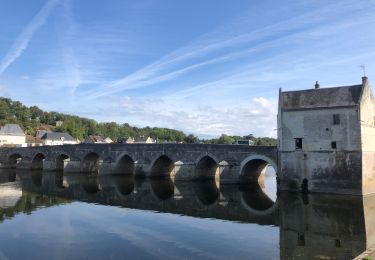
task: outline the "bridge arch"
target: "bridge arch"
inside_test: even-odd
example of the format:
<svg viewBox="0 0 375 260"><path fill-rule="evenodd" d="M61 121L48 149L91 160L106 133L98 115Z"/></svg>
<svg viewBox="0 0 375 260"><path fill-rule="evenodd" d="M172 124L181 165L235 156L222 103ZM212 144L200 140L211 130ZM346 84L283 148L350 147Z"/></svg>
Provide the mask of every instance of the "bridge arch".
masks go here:
<svg viewBox="0 0 375 260"><path fill-rule="evenodd" d="M61 171L63 171L67 162L70 161L70 157L67 154L63 153L57 156L55 161L56 165L56 170Z"/></svg>
<svg viewBox="0 0 375 260"><path fill-rule="evenodd" d="M118 174L133 175L135 171L135 162L132 157L127 154L124 154L120 156L116 163L115 169L114 173Z"/></svg>
<svg viewBox="0 0 375 260"><path fill-rule="evenodd" d="M14 153L9 156L8 155L8 159L7 162L11 169L12 168L16 168L17 164L19 164L20 163L22 159L22 155L18 153Z"/></svg>
<svg viewBox="0 0 375 260"><path fill-rule="evenodd" d="M93 152L90 152L82 159L81 164L81 172L86 173L90 173L97 174L99 173L99 169L101 162L100 157L97 153Z"/></svg>
<svg viewBox="0 0 375 260"><path fill-rule="evenodd" d="M263 176L267 167L269 165L273 167L276 173L277 171L277 165L273 160L266 156L256 154L258 155L252 155L244 159L241 164L240 171L239 181L243 183L254 183L259 182L261 176Z"/></svg>
<svg viewBox="0 0 375 260"><path fill-rule="evenodd" d="M217 158L216 158L212 155L207 154L198 158L195 164L196 165L195 169L195 173L194 175L196 179L204 180L215 179L219 179L219 162Z"/></svg>
<svg viewBox="0 0 375 260"><path fill-rule="evenodd" d="M152 164L151 170L149 176L150 177L170 177L172 172L173 171L175 166L173 160L169 157L166 155L162 155L156 159Z"/></svg>
<svg viewBox="0 0 375 260"><path fill-rule="evenodd" d="M45 154L40 152L36 154L33 158L31 164L31 169L34 170L43 170L43 165L46 158Z"/></svg>

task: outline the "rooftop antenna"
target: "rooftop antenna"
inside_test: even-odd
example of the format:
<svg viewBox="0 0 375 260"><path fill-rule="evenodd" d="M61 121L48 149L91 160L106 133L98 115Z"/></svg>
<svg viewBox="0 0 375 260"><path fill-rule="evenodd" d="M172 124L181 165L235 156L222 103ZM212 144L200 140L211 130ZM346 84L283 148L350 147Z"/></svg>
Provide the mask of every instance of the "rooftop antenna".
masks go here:
<svg viewBox="0 0 375 260"><path fill-rule="evenodd" d="M360 65L360 66L363 71L363 74L365 78L366 76L366 68L365 64L364 64Z"/></svg>

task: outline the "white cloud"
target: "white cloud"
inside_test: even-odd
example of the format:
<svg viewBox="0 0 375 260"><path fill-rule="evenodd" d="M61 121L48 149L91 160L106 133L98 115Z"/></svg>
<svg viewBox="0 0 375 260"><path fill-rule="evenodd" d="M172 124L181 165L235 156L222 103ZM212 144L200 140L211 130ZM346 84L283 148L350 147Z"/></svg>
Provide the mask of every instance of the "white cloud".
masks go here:
<svg viewBox="0 0 375 260"><path fill-rule="evenodd" d="M353 26L359 27L369 23L369 19L364 18L348 22L342 18L350 14L354 15L358 12L363 12L364 7L352 5L351 1L343 1L342 5L338 6L331 3L326 3L314 9L310 9L280 21L251 28L254 21L251 17L255 14L246 12L243 16L238 18L238 20L205 34L197 39L140 69L120 79L108 82L87 92L89 98L94 98L111 95L126 90L137 89L161 83L179 78L185 74L194 70L219 63L224 63L245 58L247 65L236 65L229 74L236 74L240 71L245 71L249 65L259 64L259 68L265 72L268 65L264 66L261 61L268 58L266 54L260 61L251 59L261 52L272 52L274 48L278 48L278 54L284 51L283 46L289 46L288 50L279 59L279 63L290 64L290 57L307 57L300 64L317 54L306 52L305 48L300 48L301 41L305 41L307 49L312 44L322 44L322 50L329 44L327 52L332 49L335 38L331 37L329 41L313 41L320 37L334 33L338 34L337 30L344 31ZM279 55L273 55L272 59L277 60ZM344 42L339 38L337 42ZM291 48L294 44L298 48ZM299 55L295 49L300 50Z"/></svg>
<svg viewBox="0 0 375 260"><path fill-rule="evenodd" d="M13 44L11 48L5 56L0 63L0 75L2 75L5 70L20 56L27 47L33 35L39 28L39 27L43 25L51 12L58 2L58 0L48 0L40 10L33 18L27 26L23 30L17 38Z"/></svg>
<svg viewBox="0 0 375 260"><path fill-rule="evenodd" d="M115 116L117 120L133 120L137 121L139 125L144 125L161 126L179 129L189 133L193 133L201 136L218 136L223 133L227 134L246 135L252 133L259 136L275 136L277 105L276 101L262 97L257 97L245 102L227 104L223 106L205 105L195 105L187 106L183 104L178 105L174 105L167 100L135 98L125 97L121 102L119 108L111 108L122 112ZM104 110L103 113L108 113Z"/></svg>

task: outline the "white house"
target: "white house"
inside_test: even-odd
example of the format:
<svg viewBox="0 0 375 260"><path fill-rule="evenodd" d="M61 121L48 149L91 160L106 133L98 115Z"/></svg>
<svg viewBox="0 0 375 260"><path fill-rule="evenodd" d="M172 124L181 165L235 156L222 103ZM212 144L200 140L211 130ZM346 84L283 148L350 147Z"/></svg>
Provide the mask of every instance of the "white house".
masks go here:
<svg viewBox="0 0 375 260"><path fill-rule="evenodd" d="M101 136L97 135L91 135L82 142L84 143L102 143L100 144L109 143L113 143L113 140L110 138L109 137L105 138Z"/></svg>
<svg viewBox="0 0 375 260"><path fill-rule="evenodd" d="M41 138L43 145L58 145L73 144L77 144L77 142L72 136L67 133L53 132L47 132Z"/></svg>
<svg viewBox="0 0 375 260"><path fill-rule="evenodd" d="M133 142L134 143L145 143L149 144L156 143L156 141L152 138L150 136L146 137L144 136L140 136L140 137L135 139Z"/></svg>
<svg viewBox="0 0 375 260"><path fill-rule="evenodd" d="M26 144L26 135L18 124L7 124L0 128L0 146L8 145L15 146L25 146Z"/></svg>

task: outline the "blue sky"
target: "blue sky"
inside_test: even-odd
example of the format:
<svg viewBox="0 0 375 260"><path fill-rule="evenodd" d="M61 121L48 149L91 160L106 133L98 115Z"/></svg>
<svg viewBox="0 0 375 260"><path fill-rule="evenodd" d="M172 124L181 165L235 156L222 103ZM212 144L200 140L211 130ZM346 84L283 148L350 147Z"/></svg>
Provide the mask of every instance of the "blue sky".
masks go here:
<svg viewBox="0 0 375 260"><path fill-rule="evenodd" d="M222 133L243 135L251 133L260 136L275 136L278 89L289 90L311 88L318 79L323 87L355 84L360 83L363 74L359 65L365 64L370 83L375 77L375 0L342 0L338 1L316 0L297 1L243 0L230 1L202 0L179 1L173 0L113 0L103 1L81 0L1 0L0 5L0 95L48 110L80 115L104 122L113 121L141 126L155 126L175 128L201 136L217 136Z"/></svg>

